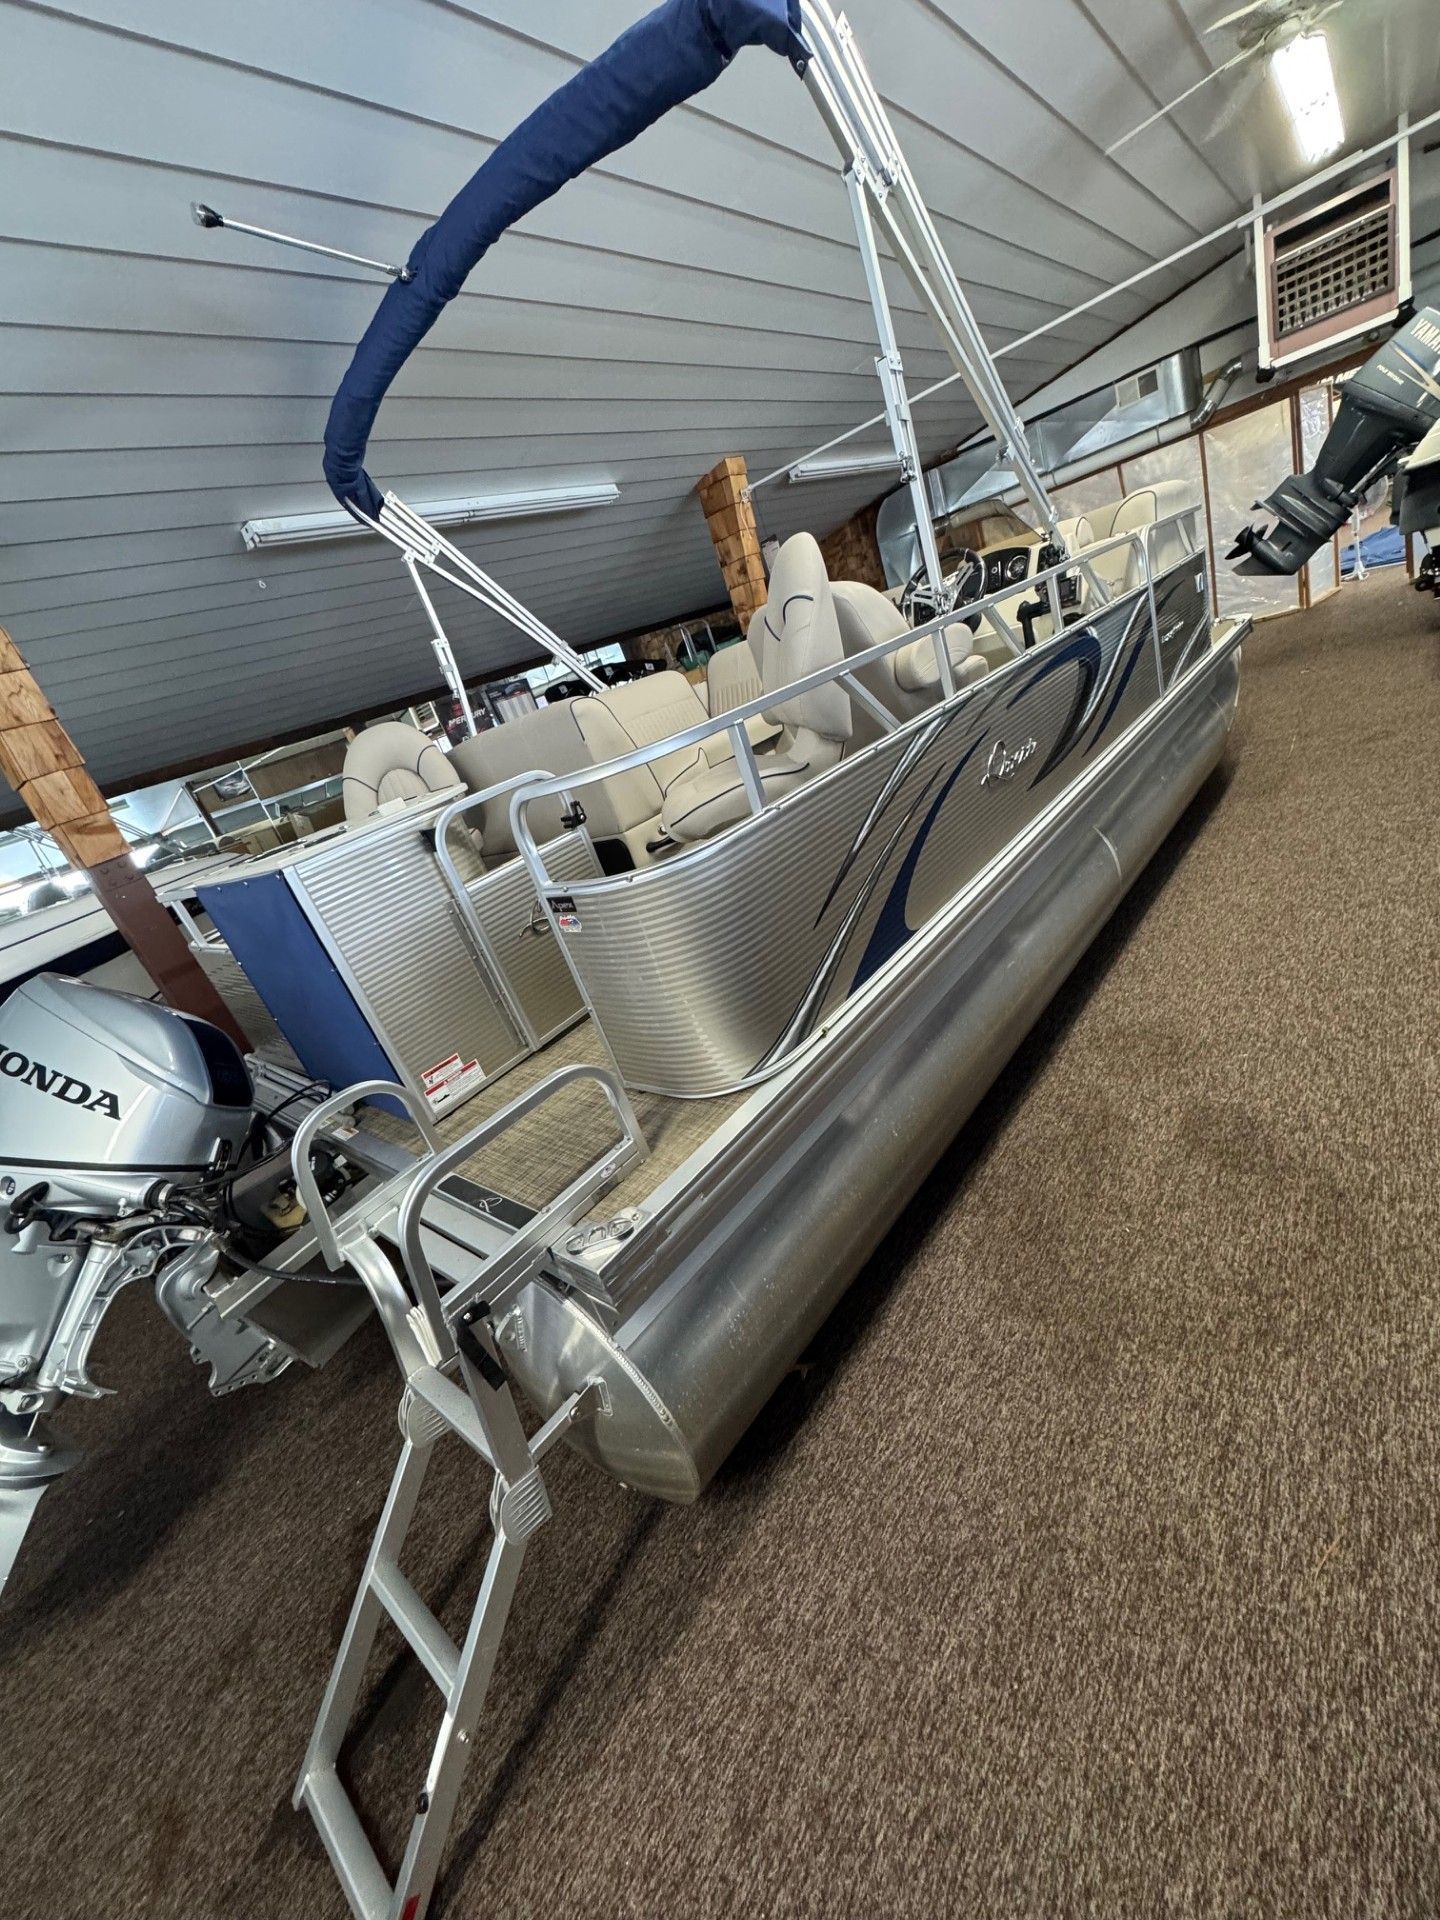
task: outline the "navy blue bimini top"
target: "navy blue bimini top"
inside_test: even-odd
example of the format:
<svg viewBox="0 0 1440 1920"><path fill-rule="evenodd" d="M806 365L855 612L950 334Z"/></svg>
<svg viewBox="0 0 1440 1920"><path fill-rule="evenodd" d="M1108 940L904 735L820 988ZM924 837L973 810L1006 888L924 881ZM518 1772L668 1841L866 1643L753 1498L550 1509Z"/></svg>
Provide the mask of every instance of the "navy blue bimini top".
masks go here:
<svg viewBox="0 0 1440 1920"><path fill-rule="evenodd" d="M373 519L379 515L381 494L363 467L367 444L381 402L403 365L490 247L514 224L599 160L625 146L667 112L710 85L745 45L761 44L788 58L803 76L810 55L800 34L800 0L666 0L551 96L494 150L433 225L418 240L408 260L413 278L390 286L360 343L331 406L325 434L324 472L339 502Z"/></svg>

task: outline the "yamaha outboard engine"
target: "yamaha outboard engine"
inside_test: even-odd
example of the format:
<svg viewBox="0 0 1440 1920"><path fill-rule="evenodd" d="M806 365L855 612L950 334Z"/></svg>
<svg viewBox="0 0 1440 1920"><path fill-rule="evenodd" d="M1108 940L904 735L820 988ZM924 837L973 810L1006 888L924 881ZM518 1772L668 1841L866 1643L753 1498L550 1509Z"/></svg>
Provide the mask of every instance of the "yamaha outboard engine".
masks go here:
<svg viewBox="0 0 1440 1920"><path fill-rule="evenodd" d="M167 1008L58 976L42 975L16 989L0 1008L0 1590L43 1489L78 1457L44 1422L64 1397L102 1394L87 1373L90 1349L106 1309L129 1280L152 1279L162 1308L211 1368L215 1391L274 1377L292 1357L249 1321L222 1318L204 1289L222 1257L245 1232L232 1203L237 1182L275 1165L271 1191L279 1192L289 1160L282 1152L246 1172L256 1142L250 1074L234 1043L216 1028Z"/></svg>
<svg viewBox="0 0 1440 1920"><path fill-rule="evenodd" d="M1401 462L1395 485L1395 518L1402 534L1427 536L1432 542L1419 567L1414 582L1417 591L1440 595L1440 424L1436 425L1411 456Z"/></svg>
<svg viewBox="0 0 1440 1920"><path fill-rule="evenodd" d="M1311 472L1286 478L1260 506L1279 516L1269 531L1243 528L1229 557L1241 560L1240 573L1293 574L1345 524L1365 490L1392 472L1404 454L1417 446L1440 420L1440 312L1426 307L1401 329L1343 386L1340 409Z"/></svg>

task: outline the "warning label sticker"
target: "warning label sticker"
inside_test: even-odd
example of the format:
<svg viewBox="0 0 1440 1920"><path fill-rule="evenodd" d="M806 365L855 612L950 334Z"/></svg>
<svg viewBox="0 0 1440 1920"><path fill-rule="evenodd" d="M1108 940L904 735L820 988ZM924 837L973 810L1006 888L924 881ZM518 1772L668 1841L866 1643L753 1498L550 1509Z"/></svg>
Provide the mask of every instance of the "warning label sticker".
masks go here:
<svg viewBox="0 0 1440 1920"><path fill-rule="evenodd" d="M465 1061L460 1053L455 1053L425 1071L422 1076L425 1093L432 1108L439 1109L453 1104L478 1088L486 1078L484 1069L477 1060Z"/></svg>

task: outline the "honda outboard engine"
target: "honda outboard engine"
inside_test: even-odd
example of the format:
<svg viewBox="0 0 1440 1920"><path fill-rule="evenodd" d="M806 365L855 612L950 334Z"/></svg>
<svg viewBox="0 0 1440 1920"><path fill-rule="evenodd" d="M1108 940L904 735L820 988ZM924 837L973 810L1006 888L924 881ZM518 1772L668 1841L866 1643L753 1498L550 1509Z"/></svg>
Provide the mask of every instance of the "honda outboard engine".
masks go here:
<svg viewBox="0 0 1440 1920"><path fill-rule="evenodd" d="M1440 421L1440 312L1426 307L1401 329L1343 386L1340 409L1314 466L1309 473L1286 478L1260 506L1279 516L1269 531L1243 528L1229 557L1241 560L1240 573L1293 574L1345 524L1365 490L1394 471L1403 454L1416 447Z"/></svg>
<svg viewBox="0 0 1440 1920"><path fill-rule="evenodd" d="M16 989L0 1008L0 1589L40 1494L76 1457L43 1423L64 1397L100 1395L88 1372L89 1353L104 1313L123 1286L136 1278L154 1279L159 1303L210 1370L216 1392L274 1377L292 1357L252 1323L222 1318L205 1290L223 1254L253 1246L255 1184L280 1195L289 1165L283 1150L253 1165L258 1139L250 1074L234 1043L216 1028L167 1008L58 976L42 975ZM236 1209L236 1192L243 1181L249 1206Z"/></svg>

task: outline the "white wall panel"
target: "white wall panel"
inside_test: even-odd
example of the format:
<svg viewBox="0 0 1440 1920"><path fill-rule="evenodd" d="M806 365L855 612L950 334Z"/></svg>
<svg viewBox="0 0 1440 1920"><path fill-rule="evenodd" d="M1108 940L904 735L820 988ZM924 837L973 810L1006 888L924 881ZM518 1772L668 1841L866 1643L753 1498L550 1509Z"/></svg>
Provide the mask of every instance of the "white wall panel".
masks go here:
<svg viewBox="0 0 1440 1920"><path fill-rule="evenodd" d="M1240 575L1225 560L1238 529L1257 520L1252 506L1294 470L1290 400L1284 399L1205 432L1203 439L1211 512L1211 562L1220 615L1260 617L1297 608L1299 601L1298 577Z"/></svg>

